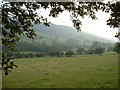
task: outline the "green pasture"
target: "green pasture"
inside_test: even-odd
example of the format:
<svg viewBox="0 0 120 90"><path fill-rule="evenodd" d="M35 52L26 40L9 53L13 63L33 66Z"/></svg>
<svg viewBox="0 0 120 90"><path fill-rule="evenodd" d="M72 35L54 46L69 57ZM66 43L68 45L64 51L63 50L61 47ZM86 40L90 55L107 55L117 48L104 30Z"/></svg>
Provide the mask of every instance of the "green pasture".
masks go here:
<svg viewBox="0 0 120 90"><path fill-rule="evenodd" d="M99 56L95 55L87 55L68 57L48 57L36 58L18 59L14 60L14 61L19 67L19 68L12 70L14 71L7 76L3 75L2 79L3 81L2 82L3 88L117 88L118 86L118 55L116 54L111 54L109 55L103 55Z"/></svg>

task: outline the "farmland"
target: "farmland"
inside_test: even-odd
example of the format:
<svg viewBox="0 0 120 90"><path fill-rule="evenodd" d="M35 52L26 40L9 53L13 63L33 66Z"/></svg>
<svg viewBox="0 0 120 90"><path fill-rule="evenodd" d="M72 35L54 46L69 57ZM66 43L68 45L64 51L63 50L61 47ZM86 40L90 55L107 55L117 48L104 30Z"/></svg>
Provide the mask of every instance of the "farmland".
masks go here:
<svg viewBox="0 0 120 90"><path fill-rule="evenodd" d="M29 58L15 59L14 61L19 67L20 68L15 68L12 73L11 73L7 76L3 75L3 88L117 88L118 86L118 55L116 54L110 54L106 55L77 55L70 57L49 57L33 58Z"/></svg>

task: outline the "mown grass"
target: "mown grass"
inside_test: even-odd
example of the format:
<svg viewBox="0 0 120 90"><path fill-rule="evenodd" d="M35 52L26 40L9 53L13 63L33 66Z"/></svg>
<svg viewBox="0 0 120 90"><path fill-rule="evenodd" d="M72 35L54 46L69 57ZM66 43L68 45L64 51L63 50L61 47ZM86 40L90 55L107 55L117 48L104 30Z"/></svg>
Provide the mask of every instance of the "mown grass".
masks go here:
<svg viewBox="0 0 120 90"><path fill-rule="evenodd" d="M118 55L116 54L112 55L104 55L100 56L94 55L72 56L74 57L63 57L57 58L59 57L55 57L49 58L51 57L36 58L18 59L14 60L15 62L19 67L18 69L14 69L12 73L7 76L4 76L3 74L3 88L117 88L118 86Z"/></svg>

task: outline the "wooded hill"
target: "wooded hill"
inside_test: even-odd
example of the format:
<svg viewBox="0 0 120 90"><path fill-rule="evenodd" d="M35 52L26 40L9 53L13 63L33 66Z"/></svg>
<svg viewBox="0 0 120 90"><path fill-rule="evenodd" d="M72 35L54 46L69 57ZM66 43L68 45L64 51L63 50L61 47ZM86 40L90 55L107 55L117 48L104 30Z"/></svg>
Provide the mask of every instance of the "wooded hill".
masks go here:
<svg viewBox="0 0 120 90"><path fill-rule="evenodd" d="M30 52L47 52L53 50L71 50L80 48L89 49L93 42L99 42L100 46L106 48L112 47L114 46L114 42L91 34L84 32L83 32L84 30L77 32L76 29L71 27L60 25L51 24L50 27L46 27L41 24L37 24L33 26L33 29L36 30L37 36L33 39L35 40L31 40L27 38L23 37L22 37L21 41L17 43L16 50L16 51L21 52L25 51ZM3 51L7 51L8 50L4 45L3 47Z"/></svg>

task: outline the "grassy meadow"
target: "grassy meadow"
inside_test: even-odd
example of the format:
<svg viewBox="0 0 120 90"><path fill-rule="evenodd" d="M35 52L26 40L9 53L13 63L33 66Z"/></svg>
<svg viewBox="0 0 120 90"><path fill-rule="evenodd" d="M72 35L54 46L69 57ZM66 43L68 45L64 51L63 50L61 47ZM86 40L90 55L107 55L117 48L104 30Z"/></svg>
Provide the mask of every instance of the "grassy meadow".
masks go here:
<svg viewBox="0 0 120 90"><path fill-rule="evenodd" d="M96 55L86 55L67 57L49 57L35 58L17 59L13 61L19 66L19 68L14 69L12 73L11 73L7 76L3 75L3 88L117 88L118 86L118 55L116 54L110 54L108 55L100 55L102 56Z"/></svg>

